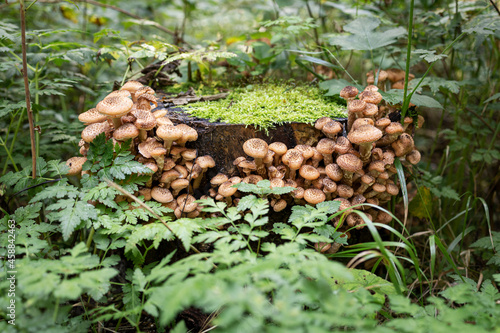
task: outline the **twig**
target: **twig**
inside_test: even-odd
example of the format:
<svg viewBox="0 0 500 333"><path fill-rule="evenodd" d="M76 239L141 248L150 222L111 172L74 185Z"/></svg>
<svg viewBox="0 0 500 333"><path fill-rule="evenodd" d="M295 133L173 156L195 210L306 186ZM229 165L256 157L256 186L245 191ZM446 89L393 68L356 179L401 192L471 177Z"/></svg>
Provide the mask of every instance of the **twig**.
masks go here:
<svg viewBox="0 0 500 333"><path fill-rule="evenodd" d="M493 0L490 0L491 5L492 5L498 14L500 15L500 11L498 7L496 5Z"/></svg>
<svg viewBox="0 0 500 333"><path fill-rule="evenodd" d="M22 47L22 62L23 68L22 73L24 78L25 94L25 98L28 118L30 131L31 148L32 160L32 178L35 179L36 177L36 154L37 156L35 141L35 134L33 118L33 113L31 109L30 95L27 64L26 35L25 8L24 0L19 0L20 7L20 11Z"/></svg>
<svg viewBox="0 0 500 333"><path fill-rule="evenodd" d="M139 205L147 210L165 226L172 234L175 238L179 239L177 236L167 223L149 207L142 201L132 194L124 189L120 186L114 182L108 179L105 179L105 180L109 186L117 190L123 194L124 195L132 199L139 204ZM195 252L199 254L201 254L201 253L197 248L190 244L190 248Z"/></svg>

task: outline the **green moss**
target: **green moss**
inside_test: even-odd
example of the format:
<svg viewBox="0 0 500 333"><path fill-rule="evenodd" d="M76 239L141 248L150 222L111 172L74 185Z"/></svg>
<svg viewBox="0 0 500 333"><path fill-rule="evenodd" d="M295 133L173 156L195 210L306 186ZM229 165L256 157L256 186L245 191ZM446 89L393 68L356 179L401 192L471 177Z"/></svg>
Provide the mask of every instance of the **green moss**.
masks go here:
<svg viewBox="0 0 500 333"><path fill-rule="evenodd" d="M207 119L213 122L218 121L236 124L254 125L265 130L279 124L290 122L312 123L317 119L324 116L337 117L345 117L345 107L327 100L321 93L318 88L307 86L299 86L295 87L282 84L263 84L261 85L252 85L245 88L237 88L225 99L212 102L199 102L184 107L185 112L197 117Z"/></svg>

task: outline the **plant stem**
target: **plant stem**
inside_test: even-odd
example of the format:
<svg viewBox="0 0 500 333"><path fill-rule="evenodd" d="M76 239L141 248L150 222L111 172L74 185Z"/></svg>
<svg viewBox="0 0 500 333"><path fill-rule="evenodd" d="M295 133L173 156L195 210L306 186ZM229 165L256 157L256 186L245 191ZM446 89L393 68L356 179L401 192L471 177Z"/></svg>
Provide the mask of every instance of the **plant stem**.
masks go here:
<svg viewBox="0 0 500 333"><path fill-rule="evenodd" d="M30 95L29 86L28 75L26 49L26 30L25 13L25 9L24 0L19 0L20 6L21 31L22 45L22 54L23 72L25 91L25 96L30 132L31 147L32 161L32 178L35 179L36 177L36 153L35 135L33 117L33 113L31 109Z"/></svg>
<svg viewBox="0 0 500 333"><path fill-rule="evenodd" d="M6 144L0 136L0 145L4 146L5 149L9 159L13 165L14 168L16 172L20 172L19 171L16 164L15 165L15 161L14 161L10 151L9 150L6 146Z"/></svg>
<svg viewBox="0 0 500 333"><path fill-rule="evenodd" d="M413 18L414 0L411 0L410 5L409 21L408 28L408 35L407 54L406 65L405 69L404 90L404 96L403 103L401 111L401 122L403 123L406 112L409 105L409 100L411 99L411 95L409 98L407 97L408 89L408 82L410 66L411 54L412 43L413 25ZM414 91L417 89L415 87Z"/></svg>

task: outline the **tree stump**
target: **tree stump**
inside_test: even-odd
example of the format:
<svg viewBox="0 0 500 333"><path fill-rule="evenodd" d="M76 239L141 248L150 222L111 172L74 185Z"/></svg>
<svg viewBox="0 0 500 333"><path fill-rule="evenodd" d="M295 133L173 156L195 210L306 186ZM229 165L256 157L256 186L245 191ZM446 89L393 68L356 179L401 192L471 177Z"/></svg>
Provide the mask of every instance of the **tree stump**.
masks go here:
<svg viewBox="0 0 500 333"><path fill-rule="evenodd" d="M254 126L250 125L236 124L231 124L220 122L210 122L206 119L197 118L183 112L182 108L174 108L170 107L168 115L169 119L175 124L183 123L195 129L198 133L198 140L186 143L188 147L198 149L198 156L211 155L216 163L216 167L211 169L207 176L209 178L220 172L230 176L237 175L238 171L232 162L239 156L243 156L247 157L242 148L244 142L251 138L261 138L269 144L276 141L285 143L289 149L297 145L302 144L315 145L323 135L320 131L316 129L310 124L293 122L275 126L276 127L266 130L260 130ZM345 118L335 119L345 124Z"/></svg>

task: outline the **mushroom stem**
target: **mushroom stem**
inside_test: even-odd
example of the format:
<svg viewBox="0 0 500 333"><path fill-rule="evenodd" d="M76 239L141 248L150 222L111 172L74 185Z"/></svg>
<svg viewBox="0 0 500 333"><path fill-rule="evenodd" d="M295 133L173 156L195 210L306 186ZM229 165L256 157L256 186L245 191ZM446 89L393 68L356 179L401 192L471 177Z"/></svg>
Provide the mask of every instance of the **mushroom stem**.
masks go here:
<svg viewBox="0 0 500 333"><path fill-rule="evenodd" d="M203 179L204 174L207 170L209 168L203 168L202 170L196 179L195 179L192 187L194 188L192 189L198 189L201 183L202 177Z"/></svg>
<svg viewBox="0 0 500 333"><path fill-rule="evenodd" d="M111 118L115 130L119 128L122 124L121 119L119 118Z"/></svg>
<svg viewBox="0 0 500 333"><path fill-rule="evenodd" d="M139 129L139 138L141 142L142 142L146 141L147 137L147 130L143 129Z"/></svg>

